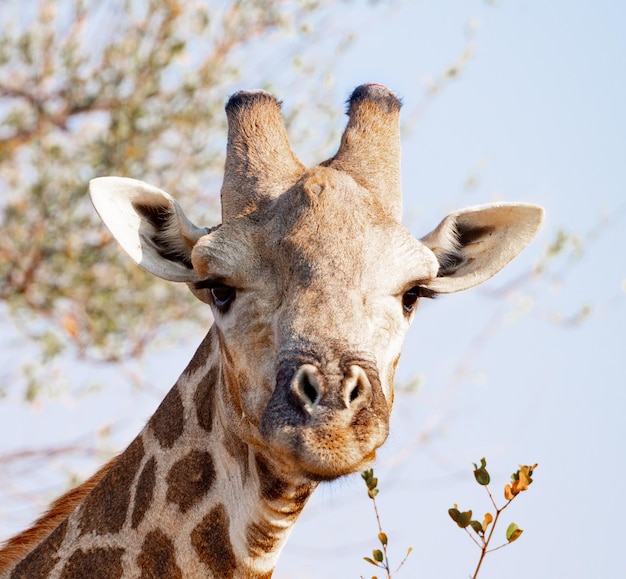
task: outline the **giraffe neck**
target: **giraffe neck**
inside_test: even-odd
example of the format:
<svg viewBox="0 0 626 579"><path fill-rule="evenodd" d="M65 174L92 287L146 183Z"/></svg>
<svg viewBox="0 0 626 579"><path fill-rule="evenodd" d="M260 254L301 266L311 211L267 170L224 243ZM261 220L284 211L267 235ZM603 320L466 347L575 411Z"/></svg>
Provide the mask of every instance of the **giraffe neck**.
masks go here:
<svg viewBox="0 0 626 579"><path fill-rule="evenodd" d="M220 392L222 374L217 339L212 330L199 348L188 367L140 434L123 453L98 484L61 524L19 563L2 577L45 577L67 579L77 577L188 577L251 578L270 577L290 531L316 484L308 479L295 479L280 470L257 446L245 443L226 427Z"/></svg>

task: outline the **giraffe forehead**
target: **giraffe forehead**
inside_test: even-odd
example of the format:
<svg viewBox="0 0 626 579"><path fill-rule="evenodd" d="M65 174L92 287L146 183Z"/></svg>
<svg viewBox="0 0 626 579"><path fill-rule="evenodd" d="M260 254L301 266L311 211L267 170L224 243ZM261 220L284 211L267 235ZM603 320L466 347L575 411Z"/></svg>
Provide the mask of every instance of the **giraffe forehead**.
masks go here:
<svg viewBox="0 0 626 579"><path fill-rule="evenodd" d="M434 277L438 266L433 254L386 211L378 200L346 174L319 166L306 178L277 198L259 204L255 211L226 223L218 230L202 238L194 248L193 263L200 277L217 276L245 286L252 280L290 286L297 280L299 287L306 286L313 276L354 286L368 276L374 280L396 282L396 276Z"/></svg>
<svg viewBox="0 0 626 579"><path fill-rule="evenodd" d="M300 247L311 247L316 255L322 255L326 252L319 250L335 248L339 242L345 247L361 245L365 242L375 243L383 234L392 237L399 225L374 196L346 173L323 167L317 167L293 189L287 192L276 201L274 212L280 217L276 220L285 224L283 228L277 227L276 236L285 238Z"/></svg>

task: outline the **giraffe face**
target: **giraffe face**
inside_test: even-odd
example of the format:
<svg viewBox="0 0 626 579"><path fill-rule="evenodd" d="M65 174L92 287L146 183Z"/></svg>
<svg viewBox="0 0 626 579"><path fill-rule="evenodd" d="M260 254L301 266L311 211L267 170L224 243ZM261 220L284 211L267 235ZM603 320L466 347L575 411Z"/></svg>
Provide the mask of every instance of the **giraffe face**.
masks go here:
<svg viewBox="0 0 626 579"><path fill-rule="evenodd" d="M211 230L194 226L169 194L135 180L111 177L92 180L90 190L95 207L123 248L145 269L165 279L187 282L195 295L213 307L220 350L219 377L222 426L285 468L318 479L331 479L363 468L386 438L393 397L392 382L401 347L419 297L465 290L490 278L522 250L537 232L542 218L540 207L520 204L495 204L454 212L421 241L413 238L401 225L399 98L381 85L363 85L354 91L349 102L349 120L335 157L308 171L291 152L278 101L263 91L235 93L226 106L229 130L222 198L222 225Z"/></svg>
<svg viewBox="0 0 626 579"><path fill-rule="evenodd" d="M351 176L324 166L309 171L295 186L277 198L258 205L255 210L226 224L198 241L192 253L193 267L200 280L196 285L213 308L223 354L224 384L233 414L230 424L246 423L241 435L264 445L269 453L285 465L317 479L333 478L363 468L386 438L393 397L393 379L404 335L411 322L424 281L435 277L439 264L431 251L413 237L385 211L368 190L358 185Z"/></svg>

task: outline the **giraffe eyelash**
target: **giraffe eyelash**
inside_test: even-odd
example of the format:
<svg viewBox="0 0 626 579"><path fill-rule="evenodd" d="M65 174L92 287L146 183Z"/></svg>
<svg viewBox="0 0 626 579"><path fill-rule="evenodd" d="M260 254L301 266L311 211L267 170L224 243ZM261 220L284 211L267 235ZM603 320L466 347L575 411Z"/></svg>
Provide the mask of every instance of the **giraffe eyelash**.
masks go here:
<svg viewBox="0 0 626 579"><path fill-rule="evenodd" d="M193 283L193 287L198 290L205 289L211 289L217 286L226 286L230 285L223 278L219 277L210 277Z"/></svg>

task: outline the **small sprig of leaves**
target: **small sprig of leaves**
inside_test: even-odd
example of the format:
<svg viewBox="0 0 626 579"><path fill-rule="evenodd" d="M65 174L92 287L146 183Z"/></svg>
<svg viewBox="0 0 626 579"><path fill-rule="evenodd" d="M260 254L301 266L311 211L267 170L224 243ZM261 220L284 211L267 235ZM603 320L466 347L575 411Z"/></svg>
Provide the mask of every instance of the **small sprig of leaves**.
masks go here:
<svg viewBox="0 0 626 579"><path fill-rule="evenodd" d="M398 572L405 562L412 551L410 546L404 558L395 570L392 573L387 551L388 543L388 536L383 530L375 498L379 492L377 486L378 480L374 475L373 468L363 472L361 475L367 487L368 496L372 500L376 517L379 532L377 538L381 545L382 549L373 549L371 557L364 557L364 560L374 566L384 570L388 579L390 579ZM377 579L377 576L373 576L372 579Z"/></svg>
<svg viewBox="0 0 626 579"><path fill-rule="evenodd" d="M474 476L478 484L484 487L495 510L493 515L488 511L481 522L472 518L472 510L460 511L457 505L448 510L449 515L458 526L465 530L482 552L472 578L476 579L484 559L487 554L503 548L518 539L523 531L512 521L508 526L505 533L506 542L494 548L489 548L490 542L493 536L496 525L501 514L511 503L520 492L527 490L532 481L532 476L537 464L531 466L521 465L519 469L511 475L511 483L504 485L504 495L506 502L502 507L498 507L489 489L491 478L486 468L486 461L484 457L480 460L480 466L473 462Z"/></svg>

